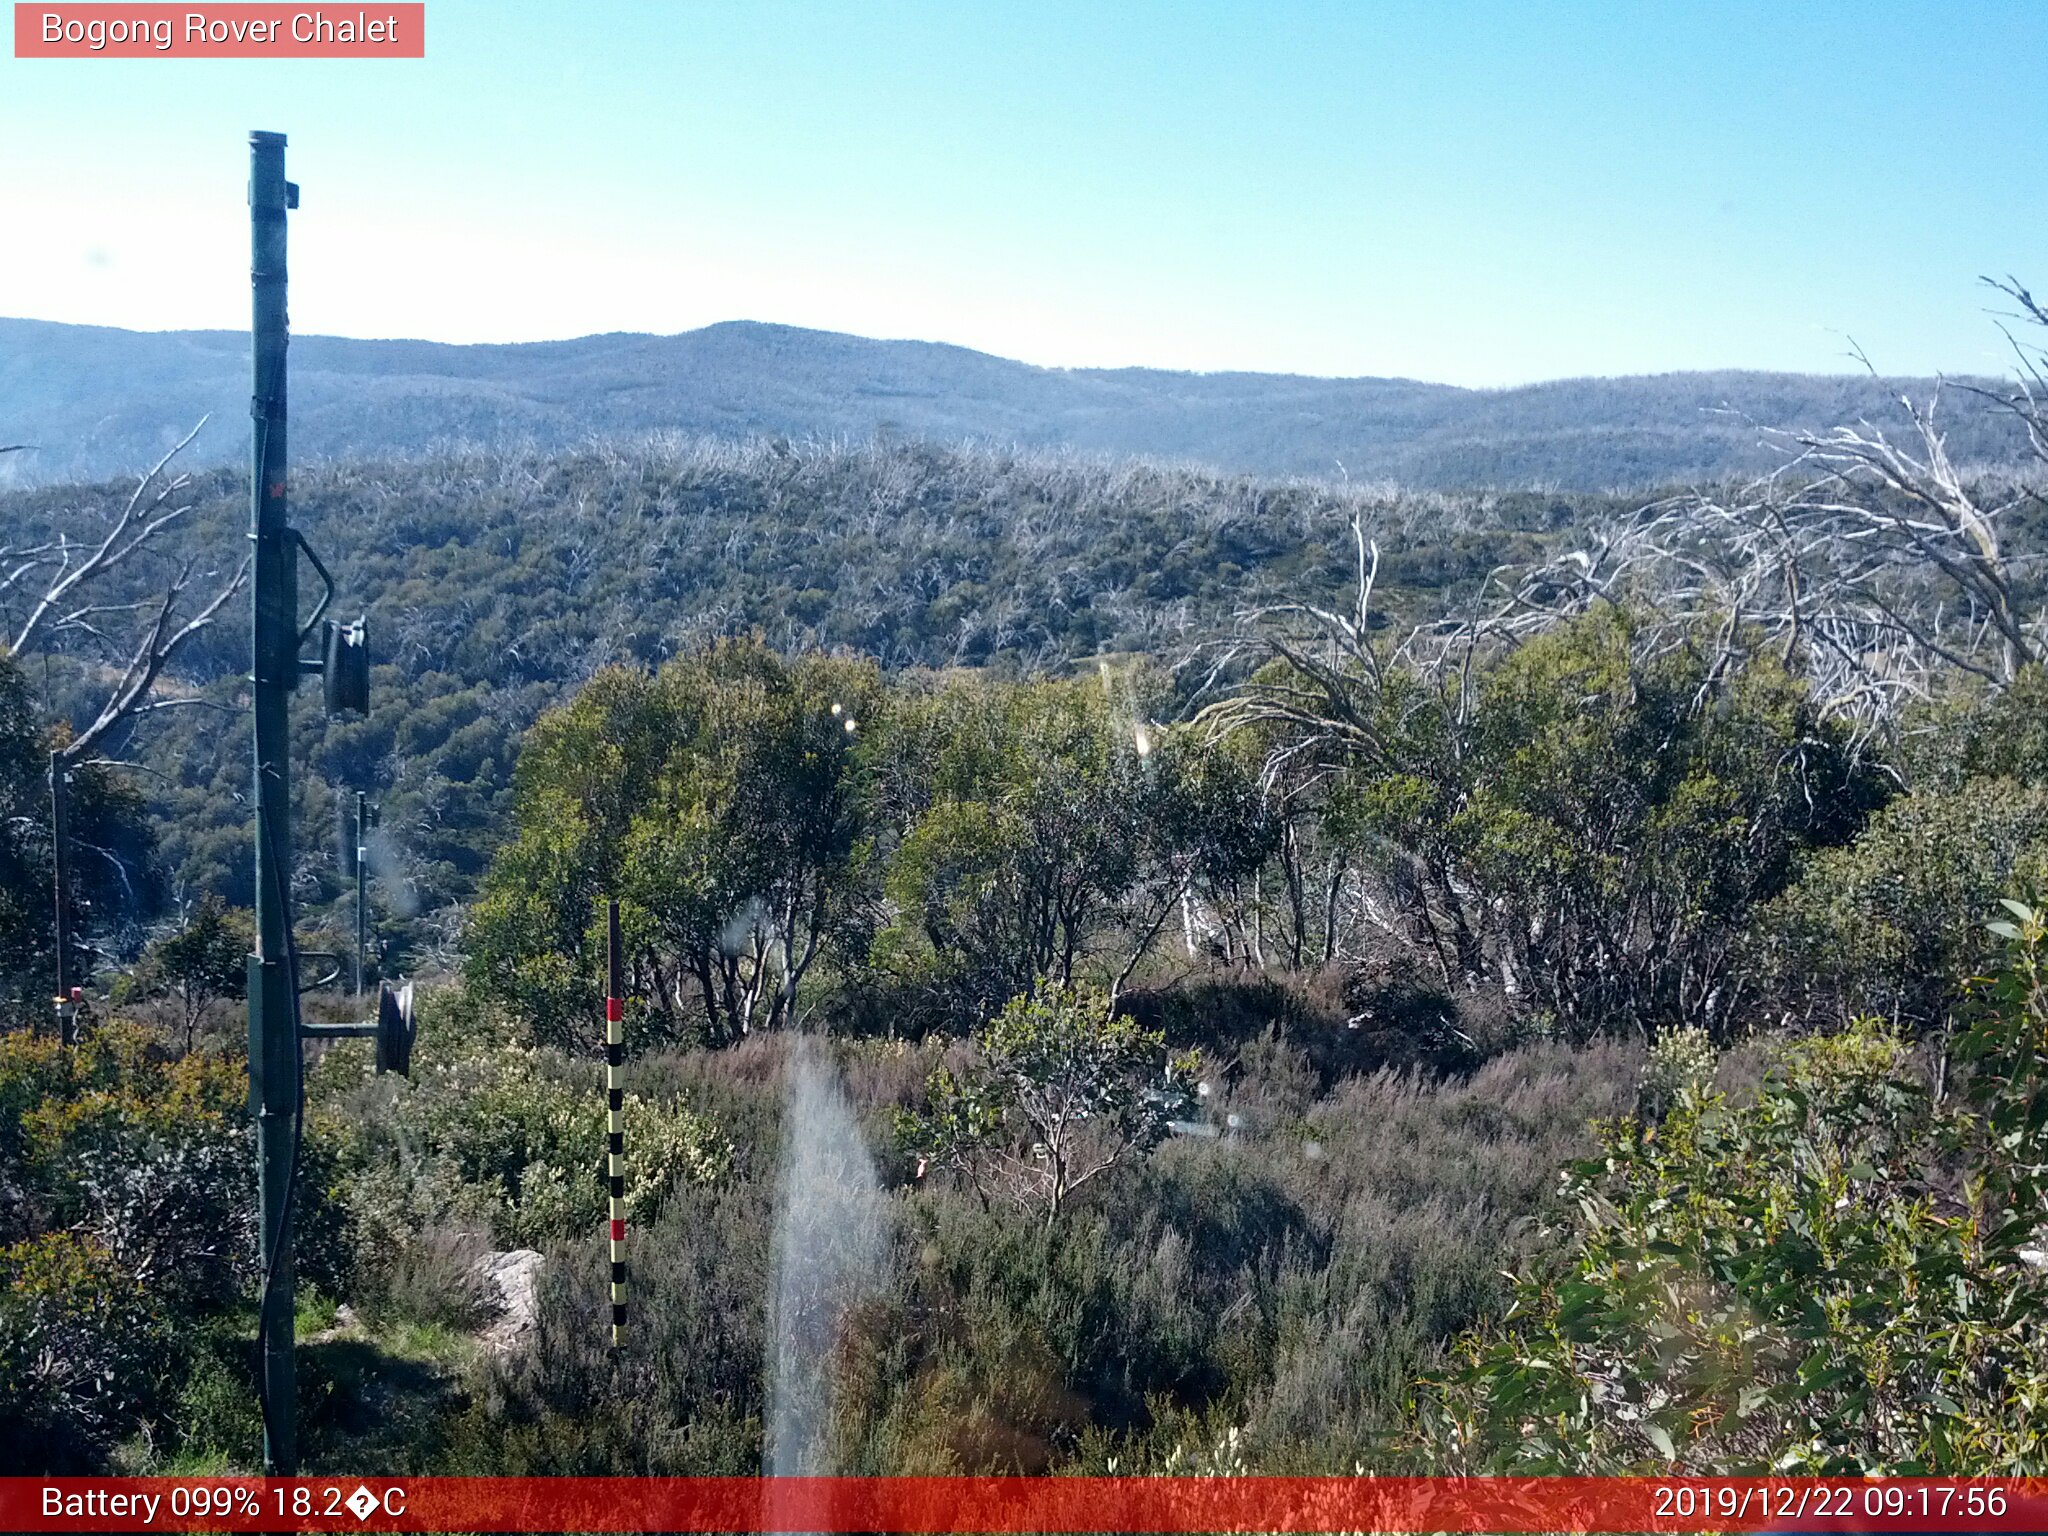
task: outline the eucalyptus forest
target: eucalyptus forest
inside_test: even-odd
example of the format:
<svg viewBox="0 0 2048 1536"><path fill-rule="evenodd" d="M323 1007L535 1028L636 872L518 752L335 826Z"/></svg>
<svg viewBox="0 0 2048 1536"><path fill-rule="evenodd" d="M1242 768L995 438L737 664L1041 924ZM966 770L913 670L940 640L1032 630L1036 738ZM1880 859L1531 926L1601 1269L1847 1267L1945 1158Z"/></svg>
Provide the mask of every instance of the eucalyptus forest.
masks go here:
<svg viewBox="0 0 2048 1536"><path fill-rule="evenodd" d="M1951 456L1942 393L1913 387L1880 416L1760 435L1767 473L1646 493L1417 489L913 440L611 438L550 452L471 448L307 464L291 495L375 647L369 716L327 720L309 688L295 709L292 896L307 960L354 947L357 795L367 802L368 979L417 980L421 1029L409 1079L375 1074L363 1041L317 1048L307 1074L299 1243L300 1426L307 1467L474 1473L1625 1472L2041 1473L2048 1464L2048 1240L2034 1226L2048 1172L2048 380L2048 311L2013 281L2014 375L1967 388L1981 457ZM123 480L0 493L0 1471L228 1471L257 1467L255 1198L242 994L251 902L245 477L172 456ZM631 1329L608 1350L604 1085L606 903L623 938ZM789 1183L809 1137L844 1120L829 1172L850 1194L812 1231ZM49 772L70 774L66 921L53 921ZM49 1018L58 961L86 987L73 1039ZM834 1255L811 1292L788 1282L797 1241ZM801 1372L786 1347L798 1316L831 1324ZM352 1018L346 963L308 1013Z"/></svg>

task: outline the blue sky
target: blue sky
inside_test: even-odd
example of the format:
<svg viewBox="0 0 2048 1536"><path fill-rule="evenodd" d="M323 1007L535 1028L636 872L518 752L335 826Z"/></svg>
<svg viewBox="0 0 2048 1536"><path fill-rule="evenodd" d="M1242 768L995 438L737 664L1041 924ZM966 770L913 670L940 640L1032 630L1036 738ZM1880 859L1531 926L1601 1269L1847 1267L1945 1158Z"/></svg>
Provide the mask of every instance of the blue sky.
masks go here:
<svg viewBox="0 0 2048 1536"><path fill-rule="evenodd" d="M2002 353L1978 274L2011 271L2048 288L2048 118L2039 109L2048 3L1628 4L953 0L949 3L429 0L425 61L0 61L0 314L157 329L246 325L245 131L286 130L305 203L294 224L293 316L299 331L471 341L544 339L610 330L676 331L735 317L958 343L1039 363L1400 375L1474 385L1721 366L1846 371L1851 336L1889 373L1999 369Z"/></svg>

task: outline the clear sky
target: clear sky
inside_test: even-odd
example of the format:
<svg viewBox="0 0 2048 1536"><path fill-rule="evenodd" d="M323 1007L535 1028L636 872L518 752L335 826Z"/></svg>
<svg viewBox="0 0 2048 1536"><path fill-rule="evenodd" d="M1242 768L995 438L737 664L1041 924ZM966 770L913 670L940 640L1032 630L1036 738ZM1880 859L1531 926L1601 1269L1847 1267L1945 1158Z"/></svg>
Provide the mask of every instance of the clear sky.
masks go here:
<svg viewBox="0 0 2048 1536"><path fill-rule="evenodd" d="M673 332L736 317L961 344L1038 363L1398 375L1468 384L1724 366L1845 372L1851 336L1888 372L1998 370L2002 356L1978 274L2010 271L2048 288L2048 0L1816 3L1385 3L1381 0L860 0L428 1L424 61L0 60L0 314L155 329L247 325L245 131L285 130L305 202L293 225L293 319L298 331L465 341L546 339L610 330Z"/></svg>

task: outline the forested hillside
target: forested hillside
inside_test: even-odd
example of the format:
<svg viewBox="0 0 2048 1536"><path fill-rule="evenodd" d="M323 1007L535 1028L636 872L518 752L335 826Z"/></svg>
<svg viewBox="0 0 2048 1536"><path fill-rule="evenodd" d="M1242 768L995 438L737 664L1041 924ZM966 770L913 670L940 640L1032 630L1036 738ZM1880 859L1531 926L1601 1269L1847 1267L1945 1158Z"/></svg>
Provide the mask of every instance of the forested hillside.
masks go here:
<svg viewBox="0 0 2048 1536"><path fill-rule="evenodd" d="M1402 492L900 442L834 446L668 440L325 464L295 482L299 522L371 629L378 660L367 720L296 711L301 942L338 950L347 909L329 827L358 788L383 805L372 972L429 979L411 1079L374 1075L361 1041L311 1053L298 1214L307 1465L488 1473L1433 1472L2040 1473L2048 1354L2048 764L2042 405L2022 387L1991 402L2036 458L1997 473L1960 465L1926 407L1795 436L1786 473L1643 498ZM252 1191L240 1018L249 875L243 631L203 622L165 663L150 711L94 736L162 632L238 595L243 487L221 468L144 496L121 484L19 491L0 501L16 582L0 666L0 1129L0 1468L228 1471L254 1462ZM49 1031L48 752L93 741L76 768L71 946L92 980L76 1042ZM630 1321L615 1353L604 1226L612 1197L630 1212ZM618 902L623 1043L605 1041L606 903ZM118 547L83 595L50 584Z"/></svg>
<svg viewBox="0 0 2048 1536"><path fill-rule="evenodd" d="M1418 489L1561 487L1570 490L1642 489L1765 469L1757 425L1807 429L1886 413L1896 388L1926 399L1933 381L1729 372L1570 380L1482 392L1399 379L1038 368L952 346L865 338L753 323L727 323L672 337L623 334L519 345L477 346L305 336L293 340L293 445L300 457L349 459L424 452L454 443L557 451L596 437L664 430L721 437L902 438L1172 459L1237 472L1386 481ZM209 412L215 422L193 447L196 464L240 460L248 385L246 336L227 332L143 333L0 319L0 423L37 450L0 465L18 483L96 478L135 470ZM1946 413L1960 461L2009 460L2024 447L1965 390L1951 390Z"/></svg>
<svg viewBox="0 0 2048 1536"><path fill-rule="evenodd" d="M1367 510L1387 548L1381 577L1388 623L1437 616L1504 562L1528 560L1577 523L1625 505L1603 497L1370 495L1314 482L1274 482L1076 458L890 445L727 445L660 440L553 455L481 453L315 467L295 483L296 517L371 627L376 707L366 722L326 722L309 700L295 720L308 783L299 803L309 893L335 893L334 797L364 789L383 804L381 899L422 915L464 899L508 824L516 742L538 713L607 664L655 665L713 637L758 633L778 649L847 648L891 668L985 666L1010 673L1064 673L1104 655L1149 654L1169 668L1230 628L1234 612L1299 591L1338 592L1350 576L1349 517ZM181 901L213 892L240 906L251 900L243 805L249 747L239 701L247 641L238 623L202 633L180 656L176 682L218 706L156 715L133 750L153 769L138 785L158 811L161 873ZM226 565L237 559L246 524L244 477L225 470L201 473L180 499L193 508L150 565L113 573L110 600L132 600L187 557ZM107 526L131 484L21 491L0 499L0 515L24 544ZM34 661L82 726L91 688L68 670L98 660L95 640L76 634ZM1175 685L1193 691L1199 668Z"/></svg>

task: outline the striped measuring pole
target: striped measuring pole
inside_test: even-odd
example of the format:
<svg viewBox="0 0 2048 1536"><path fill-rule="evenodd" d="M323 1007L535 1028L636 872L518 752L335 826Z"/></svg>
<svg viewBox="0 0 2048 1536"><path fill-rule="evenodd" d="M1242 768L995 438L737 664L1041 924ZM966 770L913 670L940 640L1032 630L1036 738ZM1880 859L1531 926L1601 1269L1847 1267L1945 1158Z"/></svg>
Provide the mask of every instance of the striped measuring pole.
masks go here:
<svg viewBox="0 0 2048 1536"><path fill-rule="evenodd" d="M607 1098L611 1328L612 1349L622 1346L626 1309L625 1225L622 1064L623 1060L623 962L618 901L610 900L607 909L606 1082Z"/></svg>

